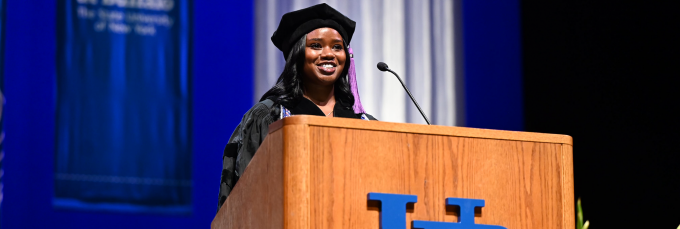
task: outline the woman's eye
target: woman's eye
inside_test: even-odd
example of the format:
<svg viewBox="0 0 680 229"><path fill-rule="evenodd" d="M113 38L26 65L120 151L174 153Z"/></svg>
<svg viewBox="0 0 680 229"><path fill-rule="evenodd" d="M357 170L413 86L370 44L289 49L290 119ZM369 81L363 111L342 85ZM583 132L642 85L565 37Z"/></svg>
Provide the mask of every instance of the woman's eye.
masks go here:
<svg viewBox="0 0 680 229"><path fill-rule="evenodd" d="M344 48L340 45L335 45L333 48L336 50L341 50Z"/></svg>
<svg viewBox="0 0 680 229"><path fill-rule="evenodd" d="M310 47L313 48L317 49L322 47L321 46L321 45L317 43L312 44Z"/></svg>

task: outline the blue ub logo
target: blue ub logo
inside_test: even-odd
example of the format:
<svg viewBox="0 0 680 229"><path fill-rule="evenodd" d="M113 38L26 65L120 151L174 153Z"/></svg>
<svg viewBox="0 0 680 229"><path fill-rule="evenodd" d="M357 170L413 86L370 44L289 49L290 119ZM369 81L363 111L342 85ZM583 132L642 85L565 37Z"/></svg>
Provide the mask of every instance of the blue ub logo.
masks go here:
<svg viewBox="0 0 680 229"><path fill-rule="evenodd" d="M485 202L481 199L446 198L446 205L460 206L459 222L455 223L451 222L444 222L413 220L413 228L430 229L506 229L505 227L493 225L474 224L474 207L485 207ZM382 193L368 193L368 200L380 201L382 205L380 215L380 229L406 229L406 205L409 203L417 203L417 196L413 195L394 194Z"/></svg>

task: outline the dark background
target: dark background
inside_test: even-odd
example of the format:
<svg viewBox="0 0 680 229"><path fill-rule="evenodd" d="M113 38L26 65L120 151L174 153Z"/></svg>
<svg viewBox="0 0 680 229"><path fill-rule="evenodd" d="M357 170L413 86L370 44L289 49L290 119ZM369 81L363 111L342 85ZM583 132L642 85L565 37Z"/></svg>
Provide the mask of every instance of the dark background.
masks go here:
<svg viewBox="0 0 680 229"><path fill-rule="evenodd" d="M656 3L648 1L627 2L615 1L523 1L521 7L523 54L525 131L567 134L574 137L575 195L581 197L586 220L590 220L591 228L677 228L680 223L680 165L678 108L680 67L679 48L680 14L673 0Z"/></svg>

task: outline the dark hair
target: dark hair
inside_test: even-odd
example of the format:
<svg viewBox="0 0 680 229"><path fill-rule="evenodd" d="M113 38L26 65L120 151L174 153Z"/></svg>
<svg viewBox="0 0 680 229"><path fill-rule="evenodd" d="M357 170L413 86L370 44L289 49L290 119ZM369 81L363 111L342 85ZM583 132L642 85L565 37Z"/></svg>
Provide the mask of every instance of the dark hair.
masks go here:
<svg viewBox="0 0 680 229"><path fill-rule="evenodd" d="M294 44L287 58L283 71L277 80L276 84L261 97L260 102L270 98L274 103L271 110L271 114L274 120L278 120L280 112L279 105L290 107L295 106L303 97L303 68L305 60L306 36L305 34ZM334 90L336 102L340 102L347 106L352 107L355 100L351 90L347 75L350 61L350 56L345 42L343 49L347 58L342 72L334 84Z"/></svg>

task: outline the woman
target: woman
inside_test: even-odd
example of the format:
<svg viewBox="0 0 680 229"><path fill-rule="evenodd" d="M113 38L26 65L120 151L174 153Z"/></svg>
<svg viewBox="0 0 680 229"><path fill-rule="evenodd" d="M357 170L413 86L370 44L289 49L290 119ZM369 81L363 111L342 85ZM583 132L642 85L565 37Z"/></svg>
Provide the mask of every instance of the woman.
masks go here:
<svg viewBox="0 0 680 229"><path fill-rule="evenodd" d="M311 7L285 14L282 18L277 29L271 39L275 46L282 51L286 60L285 66L275 85L263 95L259 102L246 113L232 135L224 151L223 160L223 169L219 197L218 210L224 202L267 134L269 125L279 119L293 115L316 115L330 117L354 118L368 120L376 119L365 113L359 100L351 51L348 47L355 28L355 22L340 13L326 4L320 4Z"/></svg>

